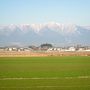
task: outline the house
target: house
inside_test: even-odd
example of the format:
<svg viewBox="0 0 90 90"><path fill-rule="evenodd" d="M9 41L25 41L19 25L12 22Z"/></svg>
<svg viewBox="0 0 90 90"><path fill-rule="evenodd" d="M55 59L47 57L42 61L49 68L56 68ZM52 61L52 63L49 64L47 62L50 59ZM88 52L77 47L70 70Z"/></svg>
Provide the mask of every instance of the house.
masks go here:
<svg viewBox="0 0 90 90"><path fill-rule="evenodd" d="M86 49L88 50L84 50L86 51L90 51L90 49Z"/></svg>
<svg viewBox="0 0 90 90"><path fill-rule="evenodd" d="M24 48L18 48L17 51L24 51Z"/></svg>
<svg viewBox="0 0 90 90"><path fill-rule="evenodd" d="M69 49L67 50L72 51L76 51L75 47L69 47Z"/></svg>
<svg viewBox="0 0 90 90"><path fill-rule="evenodd" d="M4 51L5 49L6 48L0 47L0 51Z"/></svg>
<svg viewBox="0 0 90 90"><path fill-rule="evenodd" d="M9 52L10 51L14 50L12 48L8 48Z"/></svg>
<svg viewBox="0 0 90 90"><path fill-rule="evenodd" d="M17 51L18 50L15 46L14 48L13 46L12 51Z"/></svg>
<svg viewBox="0 0 90 90"><path fill-rule="evenodd" d="M24 51L31 51L33 49L29 48L24 48Z"/></svg>
<svg viewBox="0 0 90 90"><path fill-rule="evenodd" d="M81 47L77 50L80 51L85 51L85 48L83 47Z"/></svg>

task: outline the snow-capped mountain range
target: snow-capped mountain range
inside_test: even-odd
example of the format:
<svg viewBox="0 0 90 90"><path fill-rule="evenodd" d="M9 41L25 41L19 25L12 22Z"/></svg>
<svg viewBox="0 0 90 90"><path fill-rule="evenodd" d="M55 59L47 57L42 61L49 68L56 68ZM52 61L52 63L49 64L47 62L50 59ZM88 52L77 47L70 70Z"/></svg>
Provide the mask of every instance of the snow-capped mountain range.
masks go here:
<svg viewBox="0 0 90 90"><path fill-rule="evenodd" d="M13 24L7 25L0 25L0 44L5 45L3 44L7 45L13 43L19 43L26 44L24 43L30 44L34 44L49 43L53 43L57 45L58 43L58 45L63 44L67 45L68 44L87 44L87 45L89 44L90 46L90 26L80 26L73 24L63 24L51 22L52 23L38 24L25 24L17 25Z"/></svg>

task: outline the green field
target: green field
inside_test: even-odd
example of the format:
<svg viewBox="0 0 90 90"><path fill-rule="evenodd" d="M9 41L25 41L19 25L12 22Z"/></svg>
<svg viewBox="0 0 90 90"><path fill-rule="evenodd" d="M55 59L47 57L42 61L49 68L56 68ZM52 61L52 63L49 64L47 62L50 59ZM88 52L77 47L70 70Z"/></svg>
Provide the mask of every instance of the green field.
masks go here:
<svg viewBox="0 0 90 90"><path fill-rule="evenodd" d="M71 56L67 57L0 57L0 90L90 90L90 57L83 57L79 56L75 57L74 56L70 57Z"/></svg>

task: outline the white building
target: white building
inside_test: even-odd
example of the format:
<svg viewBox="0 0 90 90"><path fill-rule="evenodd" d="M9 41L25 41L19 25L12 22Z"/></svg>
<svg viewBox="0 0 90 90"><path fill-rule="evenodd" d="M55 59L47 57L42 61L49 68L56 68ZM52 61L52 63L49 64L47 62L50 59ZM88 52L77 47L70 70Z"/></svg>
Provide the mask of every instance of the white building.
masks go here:
<svg viewBox="0 0 90 90"><path fill-rule="evenodd" d="M85 49L83 48L79 48L78 52L79 51L85 51Z"/></svg>
<svg viewBox="0 0 90 90"><path fill-rule="evenodd" d="M84 50L90 52L90 49L89 49Z"/></svg>
<svg viewBox="0 0 90 90"><path fill-rule="evenodd" d="M4 49L2 48L0 48L0 51L4 51Z"/></svg>
<svg viewBox="0 0 90 90"><path fill-rule="evenodd" d="M76 51L75 47L71 47L70 46L69 51Z"/></svg>
<svg viewBox="0 0 90 90"><path fill-rule="evenodd" d="M10 51L12 51L12 48L7 49Z"/></svg>

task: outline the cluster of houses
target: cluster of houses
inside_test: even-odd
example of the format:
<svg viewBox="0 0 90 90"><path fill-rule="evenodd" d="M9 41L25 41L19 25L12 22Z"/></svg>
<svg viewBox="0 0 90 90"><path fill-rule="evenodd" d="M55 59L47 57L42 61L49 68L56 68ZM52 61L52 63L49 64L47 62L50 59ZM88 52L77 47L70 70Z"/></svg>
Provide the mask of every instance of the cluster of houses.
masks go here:
<svg viewBox="0 0 90 90"><path fill-rule="evenodd" d="M79 48L71 46L69 47L50 47L47 45L48 46L44 45L41 47L42 46L38 47L33 46L27 47L23 48L25 47L0 47L0 51L19 51L17 52L22 51L40 51L53 52L51 51L59 52L63 52L61 51L67 52L74 51L72 52L77 51L90 51L90 47L77 47Z"/></svg>
<svg viewBox="0 0 90 90"><path fill-rule="evenodd" d="M33 50L29 48L17 47L0 47L0 51L30 51Z"/></svg>
<svg viewBox="0 0 90 90"><path fill-rule="evenodd" d="M82 47L77 48L75 47L68 47L64 48L60 47L55 47L57 48L50 48L46 51L50 52L53 51L64 52L68 52L73 51L71 52L78 51L90 51L90 48Z"/></svg>

